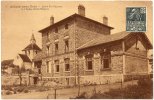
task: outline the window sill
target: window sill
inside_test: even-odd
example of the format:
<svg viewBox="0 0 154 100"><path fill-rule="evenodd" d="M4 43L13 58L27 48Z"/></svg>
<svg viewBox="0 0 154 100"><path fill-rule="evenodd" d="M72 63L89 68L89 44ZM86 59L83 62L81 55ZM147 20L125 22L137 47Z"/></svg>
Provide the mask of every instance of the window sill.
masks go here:
<svg viewBox="0 0 154 100"><path fill-rule="evenodd" d="M86 70L84 71L88 71L91 72L95 70Z"/></svg>
<svg viewBox="0 0 154 100"><path fill-rule="evenodd" d="M64 71L65 73L69 73L71 71Z"/></svg>
<svg viewBox="0 0 154 100"><path fill-rule="evenodd" d="M111 71L111 68L102 68L104 69L99 69L102 71Z"/></svg>
<svg viewBox="0 0 154 100"><path fill-rule="evenodd" d="M59 74L61 72L54 72L55 74Z"/></svg>

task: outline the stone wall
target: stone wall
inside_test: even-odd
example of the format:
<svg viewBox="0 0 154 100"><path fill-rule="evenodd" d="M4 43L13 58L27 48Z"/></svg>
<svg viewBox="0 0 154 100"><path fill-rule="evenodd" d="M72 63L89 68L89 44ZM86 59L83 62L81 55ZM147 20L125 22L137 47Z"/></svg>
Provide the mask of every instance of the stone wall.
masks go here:
<svg viewBox="0 0 154 100"><path fill-rule="evenodd" d="M134 36L133 37L129 37L126 41L126 45L125 60L125 69L126 75L129 74L127 75L131 74L135 74L148 73L148 65L147 52L146 47L144 43L141 38Z"/></svg>
<svg viewBox="0 0 154 100"><path fill-rule="evenodd" d="M82 18L77 18L76 23L76 28L75 26L76 34L76 46L77 48L82 45L100 36L109 35L110 35L110 29L104 26L96 24L96 23L81 19Z"/></svg>
<svg viewBox="0 0 154 100"><path fill-rule="evenodd" d="M122 74L118 74L114 75L113 74L109 75L99 75L95 76L97 75L93 76L81 76L80 79L80 84L104 84L115 83L122 82Z"/></svg>
<svg viewBox="0 0 154 100"><path fill-rule="evenodd" d="M69 51L73 51L75 47L74 44L75 44L75 40L74 37L75 39L74 33L75 29L73 28L75 27L74 20L70 20L72 21L67 21L62 24L58 26L53 28L53 29L48 30L46 33L42 33L42 46L43 52L47 52L46 44L48 39L50 43L50 48L51 48L49 52L51 53L48 55L52 56L50 55L55 55L55 42L59 43L58 44L59 49L58 54L66 53L65 52L65 42L66 36L68 36L69 44ZM65 29L65 25L68 24L68 29ZM58 28L58 33L55 33L55 29ZM47 33L49 34L49 38L47 38Z"/></svg>
<svg viewBox="0 0 154 100"><path fill-rule="evenodd" d="M135 74L144 73L148 73L148 59L144 58L137 57L133 56L126 55L126 59L125 57L126 63L126 67L125 68L126 74Z"/></svg>
<svg viewBox="0 0 154 100"><path fill-rule="evenodd" d="M106 48L110 49L111 53L111 58L110 69L104 70L102 70L101 58L100 54L103 50L104 49L107 47L103 46L98 46L91 48L83 50L79 52L78 51L79 56L78 59L80 63L79 62L79 67L80 67L82 68L79 68L83 70L81 74L79 75L85 75L83 76L90 75L103 75L118 74L122 74L123 70L122 72L123 68L123 64L122 49L121 42L116 42L118 43L115 43L111 45L108 47ZM88 53L93 55L93 71L90 71L86 70L86 61L85 56L89 54Z"/></svg>
<svg viewBox="0 0 154 100"><path fill-rule="evenodd" d="M41 69L42 67L42 73L44 78L45 76L48 77L52 77L67 76L71 76L75 75L74 59L74 52L70 53L61 55L57 55L47 58L43 60L42 61L42 65ZM65 71L65 64L64 60L65 58L69 58L70 60L70 71ZM59 73L55 72L55 60L59 60L60 73L59 71ZM49 61L49 67L51 71L47 73L47 63L45 62Z"/></svg>

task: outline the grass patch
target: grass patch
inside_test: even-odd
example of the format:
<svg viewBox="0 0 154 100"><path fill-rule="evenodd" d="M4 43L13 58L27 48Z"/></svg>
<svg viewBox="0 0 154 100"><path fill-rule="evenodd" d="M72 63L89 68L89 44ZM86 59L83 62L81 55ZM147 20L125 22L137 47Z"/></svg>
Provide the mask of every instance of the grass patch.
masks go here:
<svg viewBox="0 0 154 100"><path fill-rule="evenodd" d="M111 89L107 92L101 93L102 92L96 93L95 93L90 97L87 98L94 99L124 99L122 98L127 99L152 99L153 97L153 81L150 79L140 79L139 81L138 79L138 84L136 85L129 85L124 88ZM76 97L76 99L84 99L86 98L87 100L86 93L82 93L81 95Z"/></svg>

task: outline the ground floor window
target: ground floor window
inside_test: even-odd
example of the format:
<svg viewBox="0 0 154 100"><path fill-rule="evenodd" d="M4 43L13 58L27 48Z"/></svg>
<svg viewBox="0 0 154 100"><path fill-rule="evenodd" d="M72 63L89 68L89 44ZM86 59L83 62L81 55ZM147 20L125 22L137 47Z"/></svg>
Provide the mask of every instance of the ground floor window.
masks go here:
<svg viewBox="0 0 154 100"><path fill-rule="evenodd" d="M49 62L48 61L46 62L47 68L47 73L49 73Z"/></svg>
<svg viewBox="0 0 154 100"><path fill-rule="evenodd" d="M66 78L66 82L68 86L69 84L69 78Z"/></svg>
<svg viewBox="0 0 154 100"><path fill-rule="evenodd" d="M92 57L94 56L90 55L87 55L86 58L86 64L87 70L92 70L93 68L93 64Z"/></svg>
<svg viewBox="0 0 154 100"><path fill-rule="evenodd" d="M104 68L109 68L109 59L103 59L103 64Z"/></svg>
<svg viewBox="0 0 154 100"><path fill-rule="evenodd" d="M59 72L59 60L55 60L55 72Z"/></svg>
<svg viewBox="0 0 154 100"><path fill-rule="evenodd" d="M101 53L101 63L102 67L101 65L102 68L100 69L106 69L110 68L111 59L111 55L110 51L106 51L106 52Z"/></svg>

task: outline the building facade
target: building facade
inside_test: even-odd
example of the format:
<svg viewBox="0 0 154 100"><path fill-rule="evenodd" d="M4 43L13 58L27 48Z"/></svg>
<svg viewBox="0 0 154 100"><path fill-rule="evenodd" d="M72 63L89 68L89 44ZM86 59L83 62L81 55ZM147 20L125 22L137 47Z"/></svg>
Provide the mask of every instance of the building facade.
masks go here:
<svg viewBox="0 0 154 100"><path fill-rule="evenodd" d="M38 53L34 58L34 67L38 68L38 72L44 80L53 81L66 85L70 85L90 83L102 84L110 82L118 82L125 81L128 77L128 75L133 74L147 74L148 70L148 63L147 54L148 50L152 48L152 46L148 39L144 33L134 33L122 32L111 34L111 30L114 29L108 25L108 18L104 16L103 19L103 23L85 17L85 7L82 5L78 5L78 14L74 14L54 24L54 19L53 15L50 19L50 25L47 27L39 31L42 35L42 52Z"/></svg>

